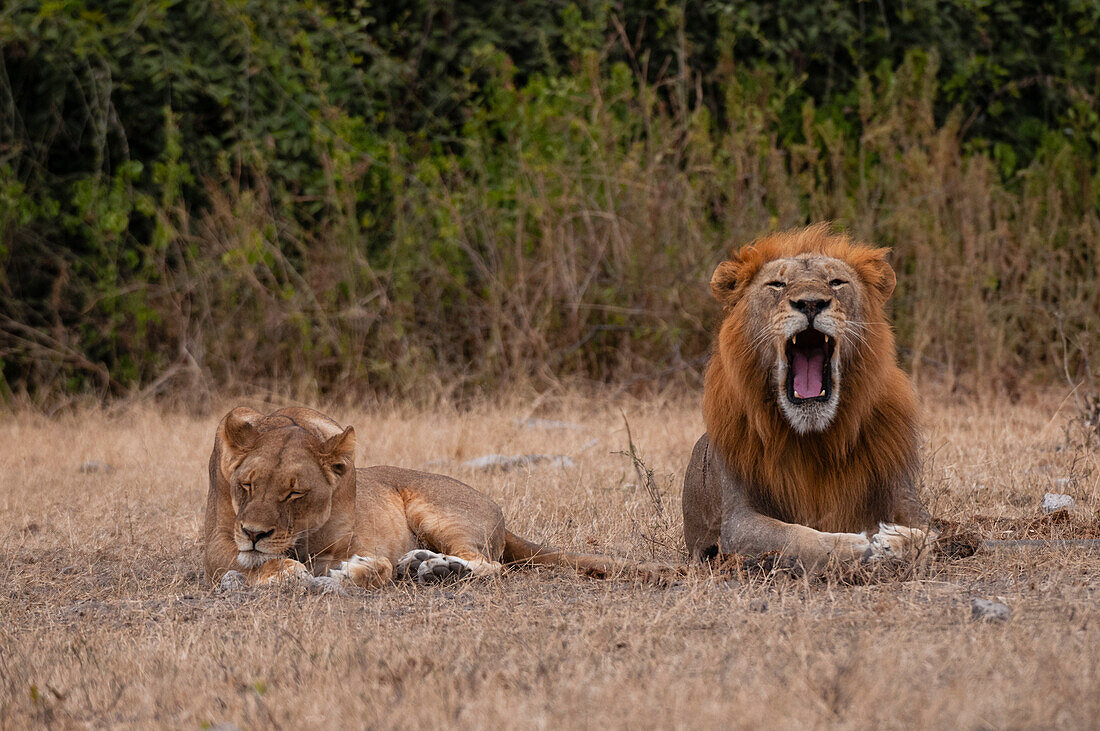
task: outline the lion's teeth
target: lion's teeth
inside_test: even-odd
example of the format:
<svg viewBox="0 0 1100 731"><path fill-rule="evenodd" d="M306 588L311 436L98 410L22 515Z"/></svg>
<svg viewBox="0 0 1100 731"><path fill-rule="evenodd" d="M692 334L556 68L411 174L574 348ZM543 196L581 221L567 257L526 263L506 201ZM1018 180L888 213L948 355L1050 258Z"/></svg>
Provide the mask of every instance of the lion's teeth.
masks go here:
<svg viewBox="0 0 1100 731"><path fill-rule="evenodd" d="M792 339L792 344L795 345L797 344L797 335L794 335Z"/></svg>
<svg viewBox="0 0 1100 731"><path fill-rule="evenodd" d="M819 392L819 396L824 396L825 394L825 390L826 389L822 388L820 394Z"/></svg>
<svg viewBox="0 0 1100 731"><path fill-rule="evenodd" d="M794 390L794 394L796 398L802 398L802 397L797 390Z"/></svg>

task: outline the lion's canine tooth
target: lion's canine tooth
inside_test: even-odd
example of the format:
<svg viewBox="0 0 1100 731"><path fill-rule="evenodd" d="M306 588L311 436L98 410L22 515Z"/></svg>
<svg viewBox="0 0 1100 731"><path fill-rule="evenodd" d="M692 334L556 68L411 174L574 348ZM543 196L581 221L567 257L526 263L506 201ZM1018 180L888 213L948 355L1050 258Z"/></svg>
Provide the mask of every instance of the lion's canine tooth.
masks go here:
<svg viewBox="0 0 1100 731"><path fill-rule="evenodd" d="M796 398L802 398L802 397L796 389L794 390L794 394Z"/></svg>
<svg viewBox="0 0 1100 731"><path fill-rule="evenodd" d="M797 334L792 337L792 344L795 345L797 344Z"/></svg>
<svg viewBox="0 0 1100 731"><path fill-rule="evenodd" d="M819 396L824 396L825 394L825 390L826 389L822 388L820 393Z"/></svg>

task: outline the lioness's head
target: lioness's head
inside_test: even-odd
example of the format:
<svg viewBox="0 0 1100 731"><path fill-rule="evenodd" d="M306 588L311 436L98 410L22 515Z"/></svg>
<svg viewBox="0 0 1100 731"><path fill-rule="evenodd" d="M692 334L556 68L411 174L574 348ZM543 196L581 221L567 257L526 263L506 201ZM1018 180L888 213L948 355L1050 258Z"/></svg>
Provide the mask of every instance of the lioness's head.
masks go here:
<svg viewBox="0 0 1100 731"><path fill-rule="evenodd" d="M355 432L350 426L325 438L291 420L265 417L250 409L237 408L226 416L218 433L221 449L220 472L228 484L235 517L233 536L238 550L238 563L244 567L253 567L287 554L302 537L326 524L331 516L333 495L341 487L354 489Z"/></svg>
<svg viewBox="0 0 1100 731"><path fill-rule="evenodd" d="M712 292L727 310L719 341L719 357L734 359L741 371L754 371L767 377L779 408L789 425L800 434L824 431L833 423L843 398L847 377L881 357L887 347L892 357L893 345L883 308L896 283L895 274L885 260L886 250L853 244L846 235L832 234L822 225L766 237L736 251L731 259L718 266L711 280Z"/></svg>

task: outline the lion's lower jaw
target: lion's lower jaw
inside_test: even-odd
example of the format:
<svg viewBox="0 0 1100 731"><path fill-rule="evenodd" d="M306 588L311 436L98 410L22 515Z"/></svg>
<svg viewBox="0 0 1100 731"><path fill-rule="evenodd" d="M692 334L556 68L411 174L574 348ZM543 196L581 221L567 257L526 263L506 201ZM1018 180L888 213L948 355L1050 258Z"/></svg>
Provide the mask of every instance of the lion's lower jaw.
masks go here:
<svg viewBox="0 0 1100 731"><path fill-rule="evenodd" d="M237 555L237 563L244 568L256 568L269 561L274 559L281 558L281 554L268 554L253 550L248 551L239 551Z"/></svg>
<svg viewBox="0 0 1100 731"><path fill-rule="evenodd" d="M801 435L823 432L831 425L835 418L838 410L840 385L838 376L833 376L828 401L814 401L798 404L792 403L787 394L787 371L781 364L775 371L775 381L776 397L782 413L794 431ZM833 372L838 373L840 368L836 367Z"/></svg>
<svg viewBox="0 0 1100 731"><path fill-rule="evenodd" d="M835 396L825 403L816 403L808 405L795 405L790 403L784 395L780 395L781 410L794 431L801 435L822 432L826 430L834 420L837 409L837 400Z"/></svg>

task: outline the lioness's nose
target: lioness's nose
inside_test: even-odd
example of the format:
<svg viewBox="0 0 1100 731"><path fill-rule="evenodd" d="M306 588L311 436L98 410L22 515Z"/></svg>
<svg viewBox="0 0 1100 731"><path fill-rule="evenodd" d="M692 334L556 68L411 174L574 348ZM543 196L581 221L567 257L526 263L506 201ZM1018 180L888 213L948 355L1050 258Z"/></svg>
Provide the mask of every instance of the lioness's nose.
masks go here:
<svg viewBox="0 0 1100 731"><path fill-rule="evenodd" d="M815 316L831 305L833 299L798 299L796 300L791 300L791 306L805 315L812 326Z"/></svg>
<svg viewBox="0 0 1100 731"><path fill-rule="evenodd" d="M252 542L254 546L259 541L273 534L273 530L252 529L242 525L241 530Z"/></svg>

